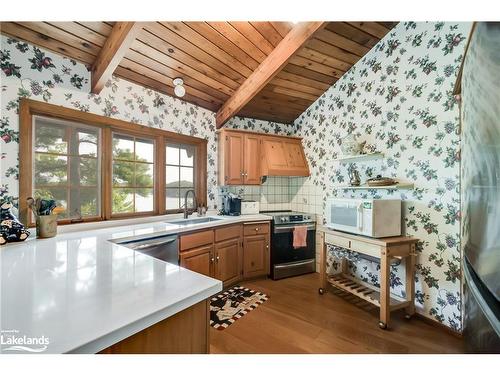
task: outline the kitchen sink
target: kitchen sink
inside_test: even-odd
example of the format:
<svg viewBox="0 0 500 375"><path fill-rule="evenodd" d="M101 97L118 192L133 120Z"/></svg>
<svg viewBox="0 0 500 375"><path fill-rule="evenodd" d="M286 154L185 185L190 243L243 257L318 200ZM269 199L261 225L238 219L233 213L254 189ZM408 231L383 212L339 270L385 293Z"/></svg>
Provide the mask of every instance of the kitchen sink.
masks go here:
<svg viewBox="0 0 500 375"><path fill-rule="evenodd" d="M223 219L222 218L210 217L198 217L200 218L186 219L179 219L168 221L165 222L168 224L183 226L193 225L212 222L218 221Z"/></svg>

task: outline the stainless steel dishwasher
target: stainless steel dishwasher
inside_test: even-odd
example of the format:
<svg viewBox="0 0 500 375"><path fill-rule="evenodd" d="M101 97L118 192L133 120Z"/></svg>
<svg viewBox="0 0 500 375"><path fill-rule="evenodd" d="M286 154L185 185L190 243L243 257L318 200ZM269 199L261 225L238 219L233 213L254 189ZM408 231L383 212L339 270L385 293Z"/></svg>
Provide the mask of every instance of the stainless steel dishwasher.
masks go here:
<svg viewBox="0 0 500 375"><path fill-rule="evenodd" d="M170 263L178 265L179 263L179 256L178 235L165 235L163 236L158 236L146 238L136 239L120 242L117 241L116 243L142 253L164 261Z"/></svg>

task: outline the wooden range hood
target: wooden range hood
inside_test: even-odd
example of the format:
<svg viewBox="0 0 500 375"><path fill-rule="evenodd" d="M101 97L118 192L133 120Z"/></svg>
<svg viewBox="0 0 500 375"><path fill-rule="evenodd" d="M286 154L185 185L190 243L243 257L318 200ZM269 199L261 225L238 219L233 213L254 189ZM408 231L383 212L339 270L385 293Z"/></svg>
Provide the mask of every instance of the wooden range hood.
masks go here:
<svg viewBox="0 0 500 375"><path fill-rule="evenodd" d="M218 132L219 136L218 158L219 162L219 185L260 185L264 176L310 176L309 168L302 144L302 139L297 137L291 137L228 129L223 129Z"/></svg>

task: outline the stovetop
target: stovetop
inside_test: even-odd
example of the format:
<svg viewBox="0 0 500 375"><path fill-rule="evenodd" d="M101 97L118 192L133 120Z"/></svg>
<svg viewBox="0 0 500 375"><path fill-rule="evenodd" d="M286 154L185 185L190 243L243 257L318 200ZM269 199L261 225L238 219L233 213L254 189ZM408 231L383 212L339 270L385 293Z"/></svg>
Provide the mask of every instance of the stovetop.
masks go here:
<svg viewBox="0 0 500 375"><path fill-rule="evenodd" d="M281 210L279 211L260 211L260 213L274 217L273 218L273 222L275 225L284 224L293 224L314 223L315 221L313 215L305 213L290 211L292 210Z"/></svg>

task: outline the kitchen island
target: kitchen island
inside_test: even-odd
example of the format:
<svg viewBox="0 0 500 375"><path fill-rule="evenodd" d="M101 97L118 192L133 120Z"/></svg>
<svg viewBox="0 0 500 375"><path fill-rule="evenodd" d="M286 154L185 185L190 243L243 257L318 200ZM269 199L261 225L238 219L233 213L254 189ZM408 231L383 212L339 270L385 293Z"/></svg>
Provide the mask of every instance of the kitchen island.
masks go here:
<svg viewBox="0 0 500 375"><path fill-rule="evenodd" d="M223 289L221 281L145 255L113 242L120 238L140 237L145 238L152 235L181 233L246 221L269 219L262 215L252 215L247 217L223 218L215 222L182 227L165 222L165 217L150 218L151 222L134 225L125 225L101 228L81 225L78 230L60 234L55 238L40 240L31 238L25 242L0 247L1 275L1 326L3 341L13 337L33 339L42 338L48 342L34 345L18 345L1 344L2 353L25 352L68 353L177 352L208 353L208 298ZM181 338L185 344L178 344ZM176 343L172 348L169 342Z"/></svg>

